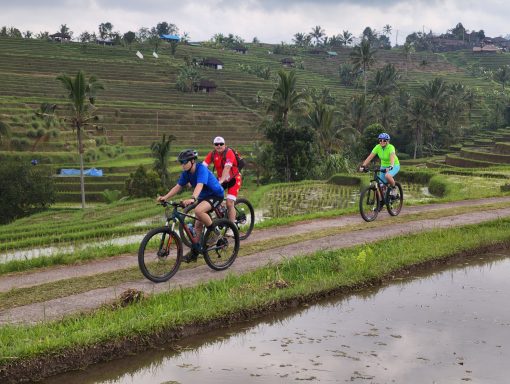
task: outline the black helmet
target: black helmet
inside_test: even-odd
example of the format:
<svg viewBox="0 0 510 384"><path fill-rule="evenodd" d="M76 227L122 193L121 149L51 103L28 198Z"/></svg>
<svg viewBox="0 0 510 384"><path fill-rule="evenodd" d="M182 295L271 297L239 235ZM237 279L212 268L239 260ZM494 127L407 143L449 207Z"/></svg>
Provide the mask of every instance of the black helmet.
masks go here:
<svg viewBox="0 0 510 384"><path fill-rule="evenodd" d="M196 160L198 155L198 154L195 150L191 149L186 149L182 151L178 154L177 161L181 162L185 161Z"/></svg>

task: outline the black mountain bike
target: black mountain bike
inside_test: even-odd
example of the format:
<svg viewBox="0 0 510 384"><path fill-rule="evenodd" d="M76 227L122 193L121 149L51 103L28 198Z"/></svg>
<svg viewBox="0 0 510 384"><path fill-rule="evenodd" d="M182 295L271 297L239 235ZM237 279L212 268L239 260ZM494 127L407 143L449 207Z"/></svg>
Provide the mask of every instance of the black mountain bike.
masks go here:
<svg viewBox="0 0 510 384"><path fill-rule="evenodd" d="M138 262L141 271L146 278L156 283L168 281L177 271L183 258L183 242L174 229L177 223L184 228L183 236L187 238L193 250L198 254L202 254L207 265L214 270L223 270L229 268L237 256L240 244L239 235L236 225L226 219L214 219L212 226L213 230L205 230L200 234L194 235L190 227L184 225L184 217L195 217L182 212L177 209L185 207L180 203L162 201L160 204L165 207L166 225L149 231L141 242L138 253ZM195 257L183 261L188 262L197 260ZM231 234L226 235L227 230L231 230Z"/></svg>
<svg viewBox="0 0 510 384"><path fill-rule="evenodd" d="M370 181L370 185L363 190L360 195L359 206L360 213L363 219L368 222L375 220L379 212L386 206L388 213L392 216L397 216L401 211L403 204L403 190L401 185L399 182L395 182L395 189L393 190L387 186L386 181L379 177L380 172L386 173L386 169L380 169L380 167L370 168L365 167L363 172L368 172L372 171L374 174Z"/></svg>
<svg viewBox="0 0 510 384"><path fill-rule="evenodd" d="M235 202L234 206L236 211L235 224L239 232L239 239L244 240L249 237L254 227L255 216L252 204L246 198L238 198ZM210 218L227 218L227 209L224 204L220 204L209 212ZM197 206L197 202L186 207L183 212L186 214L185 222L186 226L194 226L195 222L195 217L188 214ZM179 233L184 244L190 248L191 245L188 238L184 234L184 226L180 225L179 228Z"/></svg>

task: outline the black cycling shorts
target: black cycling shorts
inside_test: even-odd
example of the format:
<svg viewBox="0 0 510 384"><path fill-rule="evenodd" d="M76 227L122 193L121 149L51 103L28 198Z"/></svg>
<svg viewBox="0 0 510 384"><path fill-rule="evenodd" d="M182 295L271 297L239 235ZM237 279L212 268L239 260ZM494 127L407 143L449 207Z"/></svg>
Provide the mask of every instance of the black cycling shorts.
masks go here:
<svg viewBox="0 0 510 384"><path fill-rule="evenodd" d="M224 196L214 196L198 200L197 205L201 202L203 201L207 201L211 206L211 208L214 208L221 204L224 199Z"/></svg>

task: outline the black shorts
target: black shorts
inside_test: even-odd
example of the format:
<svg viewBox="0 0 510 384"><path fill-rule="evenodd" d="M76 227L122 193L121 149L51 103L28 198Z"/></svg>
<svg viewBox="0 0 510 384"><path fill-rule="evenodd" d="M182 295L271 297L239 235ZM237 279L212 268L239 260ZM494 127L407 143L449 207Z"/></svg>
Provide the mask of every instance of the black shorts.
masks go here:
<svg viewBox="0 0 510 384"><path fill-rule="evenodd" d="M197 206L200 202L204 201L206 201L212 206L210 207L214 208L221 204L224 199L224 196L213 196L203 199L199 199L197 202Z"/></svg>

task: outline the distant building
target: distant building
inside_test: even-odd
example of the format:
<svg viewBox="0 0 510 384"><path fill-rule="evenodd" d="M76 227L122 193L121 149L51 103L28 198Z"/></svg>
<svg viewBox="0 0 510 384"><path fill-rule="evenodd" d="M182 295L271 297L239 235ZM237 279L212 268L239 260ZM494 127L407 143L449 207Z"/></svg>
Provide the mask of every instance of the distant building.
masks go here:
<svg viewBox="0 0 510 384"><path fill-rule="evenodd" d="M195 91L198 92L209 93L213 93L215 92L217 87L214 81L202 79L199 84L195 86Z"/></svg>
<svg viewBox="0 0 510 384"><path fill-rule="evenodd" d="M292 58L285 58L281 60L281 62L282 66L287 67L294 67L295 62L294 61Z"/></svg>
<svg viewBox="0 0 510 384"><path fill-rule="evenodd" d="M489 44L487 44L485 45L473 47L472 51L474 52L472 53L497 53L502 50L501 49L501 48L494 46L496 45Z"/></svg>
<svg viewBox="0 0 510 384"><path fill-rule="evenodd" d="M160 38L165 41L172 42L178 42L180 41L180 37L178 35L166 34L162 34L164 35L160 35Z"/></svg>
<svg viewBox="0 0 510 384"><path fill-rule="evenodd" d="M246 54L247 52L247 48L243 46L236 46L232 48L233 51L237 53Z"/></svg>
<svg viewBox="0 0 510 384"><path fill-rule="evenodd" d="M333 51L328 51L327 53L329 57L334 57L338 56L337 52Z"/></svg>
<svg viewBox="0 0 510 384"><path fill-rule="evenodd" d="M106 45L110 46L114 45L114 42L110 39L96 39L96 44L102 45Z"/></svg>
<svg viewBox="0 0 510 384"><path fill-rule="evenodd" d="M223 63L221 60L214 58L207 58L202 61L201 65L207 67L214 68L218 70L224 69L223 68L224 64Z"/></svg>
<svg viewBox="0 0 510 384"><path fill-rule="evenodd" d="M66 34L58 32L59 33L57 33L50 35L49 36L50 39L54 41L58 41L60 42L65 41L69 41L71 38L72 37L68 34Z"/></svg>

